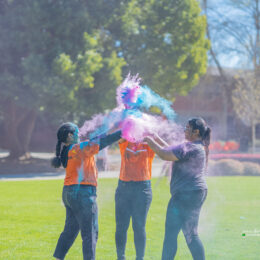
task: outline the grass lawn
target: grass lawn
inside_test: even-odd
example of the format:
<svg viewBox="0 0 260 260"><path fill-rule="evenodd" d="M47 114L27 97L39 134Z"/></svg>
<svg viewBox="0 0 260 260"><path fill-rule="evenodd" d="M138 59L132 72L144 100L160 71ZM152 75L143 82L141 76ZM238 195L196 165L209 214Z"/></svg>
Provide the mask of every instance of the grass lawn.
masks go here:
<svg viewBox="0 0 260 260"><path fill-rule="evenodd" d="M65 211L61 199L61 195L63 183L60 179L41 181L0 182L0 260L51 259L59 235L63 228L65 217ZM209 188L208 196L201 213L200 224L200 236L204 244L206 252L206 259L213 260L260 260L260 177L210 177L207 181ZM114 203L114 195L117 183L117 179L100 179L98 190L99 222L99 238L97 246L97 260L116 260L114 236L115 228ZM164 179L158 182L154 178L153 183L153 201L148 215L147 226L147 243L145 260L160 260L164 233L164 223L167 204L170 197L168 181ZM178 243L177 260L192 259L187 247L182 233L180 233ZM73 260L82 259L81 239L79 235L68 254L66 259ZM126 254L128 260L135 260L135 253L132 228L128 232L128 240ZM246 232L246 236L241 235Z"/></svg>

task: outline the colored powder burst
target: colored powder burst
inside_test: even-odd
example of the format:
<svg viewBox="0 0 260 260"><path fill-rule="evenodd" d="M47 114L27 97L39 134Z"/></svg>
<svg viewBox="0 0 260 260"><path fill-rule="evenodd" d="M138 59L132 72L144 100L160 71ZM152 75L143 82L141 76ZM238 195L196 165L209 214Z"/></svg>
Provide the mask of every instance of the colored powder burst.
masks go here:
<svg viewBox="0 0 260 260"><path fill-rule="evenodd" d="M117 89L117 103L119 107L123 106L126 108L138 109L142 110L149 111L151 107L157 107L161 110L161 114L165 116L170 120L174 120L176 115L174 111L171 106L172 104L171 102L163 98L153 91L147 86L140 86L141 79L138 75L132 76L129 74L123 82Z"/></svg>
<svg viewBox="0 0 260 260"><path fill-rule="evenodd" d="M150 89L149 87L140 85L141 79L138 75L132 76L129 74L123 82L117 89L117 97L116 97L118 106L108 114L100 114L95 116L90 120L86 121L80 131L80 136L87 136L90 140L108 133L112 129L116 127L122 129L122 137L132 142L141 142L146 135L151 134L157 134L169 132L169 135L176 135L176 125L173 120L174 120L176 115L171 106L171 102L161 97ZM169 120L164 120L163 118L150 115L144 112L144 111L148 112L153 107L159 108L162 116L167 118Z"/></svg>
<svg viewBox="0 0 260 260"><path fill-rule="evenodd" d="M119 87L118 87L116 91L117 95L116 100L117 98L117 103L119 108L120 106L122 109L126 108L128 109L135 108L137 99L140 94L141 84L140 86L141 78L138 77L138 73L136 76L131 76L129 73L127 77Z"/></svg>
<svg viewBox="0 0 260 260"><path fill-rule="evenodd" d="M140 92L140 87L136 85L131 88L127 87L126 87L122 93L122 100L126 108L131 109L129 108L135 107L136 102L139 94Z"/></svg>
<svg viewBox="0 0 260 260"><path fill-rule="evenodd" d="M123 109L117 108L115 109L109 113L104 115L99 114L99 115L92 117L92 119L87 121L86 120L84 124L80 129L80 134L81 138L84 137L82 136L87 137L91 140L101 137L106 134L112 129L116 127L121 129L121 126L125 119L131 116L138 118L142 116L142 112L138 110L134 109Z"/></svg>
<svg viewBox="0 0 260 260"><path fill-rule="evenodd" d="M134 115L129 116L122 122L121 127L122 133L122 137L131 142L142 142L145 136L150 135L158 135L170 143L168 144L179 143L184 140L183 129L172 121L165 119L160 116L153 116L149 114L143 113L141 117L137 117Z"/></svg>
<svg viewBox="0 0 260 260"><path fill-rule="evenodd" d="M143 117L139 118L136 117L132 115L132 116L127 117L122 123L121 129L122 131L122 137L127 140L134 143L139 142L141 142L147 131L144 126L145 126L144 124Z"/></svg>
<svg viewBox="0 0 260 260"><path fill-rule="evenodd" d="M102 125L96 128L95 131L94 131L89 134L89 138L92 139L98 138L103 136L109 132L111 128L115 128L114 127L119 125L122 120L123 116L123 111L121 110L116 109L112 111L104 116L103 119Z"/></svg>
<svg viewBox="0 0 260 260"><path fill-rule="evenodd" d="M143 86L140 91L140 93L138 96L136 103L138 108L144 109L148 111L152 107L157 107L161 110L161 114L165 116L170 120L174 120L176 116L175 112L174 111L171 106L172 104L171 102L163 98L153 91L147 86Z"/></svg>
<svg viewBox="0 0 260 260"><path fill-rule="evenodd" d="M81 140L89 139L89 134L94 131L95 131L96 128L101 126L103 124L104 118L107 115L100 114L98 114L94 116L89 120L85 121L83 125L79 130L79 135Z"/></svg>

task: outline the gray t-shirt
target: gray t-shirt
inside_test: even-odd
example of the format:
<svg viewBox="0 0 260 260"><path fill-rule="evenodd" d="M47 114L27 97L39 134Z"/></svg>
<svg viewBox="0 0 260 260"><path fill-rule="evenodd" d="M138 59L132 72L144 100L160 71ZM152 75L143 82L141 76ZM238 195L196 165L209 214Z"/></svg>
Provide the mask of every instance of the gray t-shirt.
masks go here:
<svg viewBox="0 0 260 260"><path fill-rule="evenodd" d="M170 187L172 196L177 192L184 191L200 190L207 189L207 185L205 180L206 160L206 155L204 147L201 141L197 141L195 142L186 142L180 145L170 148L174 154L178 159L178 161L174 162L172 169L172 175Z"/></svg>

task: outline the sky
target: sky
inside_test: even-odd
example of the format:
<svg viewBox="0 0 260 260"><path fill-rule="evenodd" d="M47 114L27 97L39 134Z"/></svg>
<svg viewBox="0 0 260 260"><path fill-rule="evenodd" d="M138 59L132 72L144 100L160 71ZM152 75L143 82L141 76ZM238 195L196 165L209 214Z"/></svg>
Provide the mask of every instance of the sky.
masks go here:
<svg viewBox="0 0 260 260"><path fill-rule="evenodd" d="M208 21L212 40L211 42L213 49L217 54L218 59L223 67L234 68L248 68L252 67L252 63L248 53L244 47L244 45L249 44L250 38L254 40L255 31L252 17L249 13L249 7L251 6L245 7L244 5L242 9L237 8L232 2L246 2L252 5L256 1L252 0L242 0L238 1L226 0L208 0ZM211 65L216 65L210 59L209 61ZM232 36L236 34L236 37Z"/></svg>

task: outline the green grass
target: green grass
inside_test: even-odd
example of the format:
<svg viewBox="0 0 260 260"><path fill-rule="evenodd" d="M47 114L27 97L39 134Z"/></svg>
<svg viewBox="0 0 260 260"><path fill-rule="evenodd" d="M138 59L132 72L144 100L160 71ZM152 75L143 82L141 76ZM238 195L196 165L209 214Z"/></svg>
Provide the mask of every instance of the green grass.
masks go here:
<svg viewBox="0 0 260 260"><path fill-rule="evenodd" d="M59 235L63 228L65 217L65 211L61 201L62 181L58 180L48 180L44 181L0 182L0 259L7 260L51 259ZM223 260L255 260L260 259L260 177L211 177L207 180L209 188L208 197L202 209L199 230L206 252L206 259L212 260L216 259ZM116 179L100 179L98 190L99 222L99 238L97 246L97 260L116 260L114 236L115 228L114 203L114 195L117 183ZM159 182L155 179L153 183L153 201L149 213L147 223L147 235L146 260L160 260L164 234L164 223L167 204L170 197L168 183L164 179ZM181 260L192 259L187 247L182 232L178 239L178 249L176 259ZM81 239L79 235L65 259L73 260L82 259ZM126 254L128 260L134 260L135 253L132 228L128 232L128 240ZM241 236L244 231L253 231L257 230L259 236Z"/></svg>

